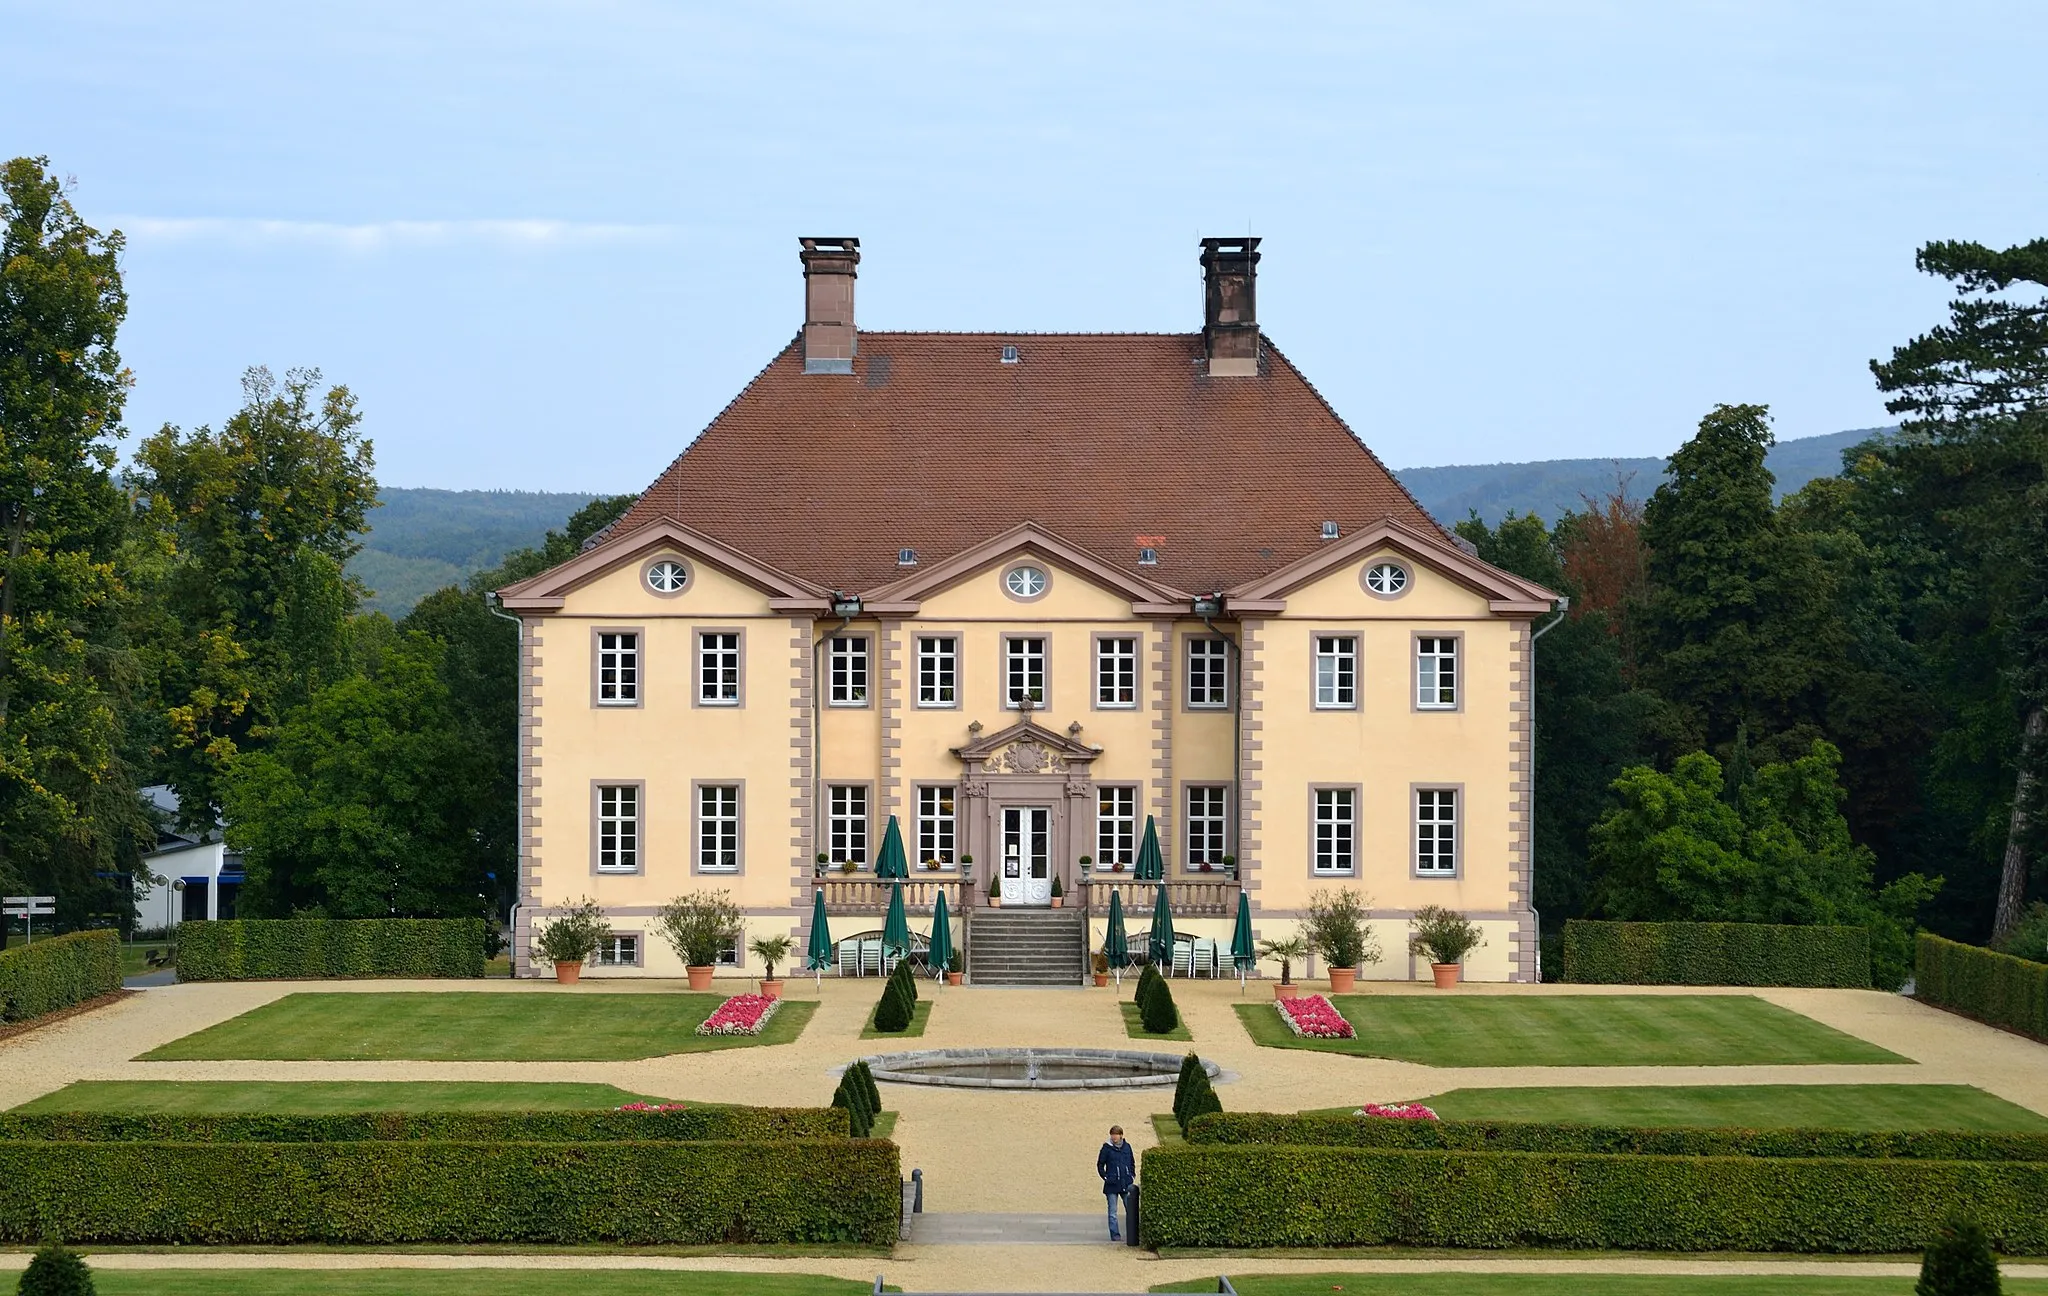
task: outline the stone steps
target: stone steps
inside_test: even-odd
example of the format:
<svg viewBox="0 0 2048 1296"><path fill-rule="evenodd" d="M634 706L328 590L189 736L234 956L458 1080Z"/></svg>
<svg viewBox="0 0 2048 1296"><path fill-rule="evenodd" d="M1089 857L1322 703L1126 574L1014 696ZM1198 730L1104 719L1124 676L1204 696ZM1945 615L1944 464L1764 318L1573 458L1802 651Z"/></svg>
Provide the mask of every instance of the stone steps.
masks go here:
<svg viewBox="0 0 2048 1296"><path fill-rule="evenodd" d="M1080 948L1084 916L1059 910L993 910L976 910L969 919L968 978L976 985L1077 986L1083 983L1084 962Z"/></svg>

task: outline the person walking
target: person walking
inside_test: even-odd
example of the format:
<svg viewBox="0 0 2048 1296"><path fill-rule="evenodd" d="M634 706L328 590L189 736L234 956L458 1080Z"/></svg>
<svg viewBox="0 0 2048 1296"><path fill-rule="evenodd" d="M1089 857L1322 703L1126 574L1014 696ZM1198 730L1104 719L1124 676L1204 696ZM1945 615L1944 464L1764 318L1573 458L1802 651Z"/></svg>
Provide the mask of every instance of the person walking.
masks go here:
<svg viewBox="0 0 2048 1296"><path fill-rule="evenodd" d="M1097 1168L1106 1198L1109 1240L1113 1242L1120 1241L1120 1206L1128 1211L1130 1193L1135 1181L1135 1157L1120 1125L1111 1125L1107 1141L1099 1151Z"/></svg>

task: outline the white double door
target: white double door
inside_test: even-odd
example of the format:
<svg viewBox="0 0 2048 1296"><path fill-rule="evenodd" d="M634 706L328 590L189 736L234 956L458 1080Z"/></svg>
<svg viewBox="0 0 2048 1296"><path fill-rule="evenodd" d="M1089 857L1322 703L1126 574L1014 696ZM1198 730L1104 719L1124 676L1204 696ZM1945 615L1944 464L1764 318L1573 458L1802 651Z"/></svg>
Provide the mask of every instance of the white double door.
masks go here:
<svg viewBox="0 0 2048 1296"><path fill-rule="evenodd" d="M1051 806L1004 806L1001 811L1001 895L1004 906L1048 906L1051 899L1052 870L1051 859L1052 815Z"/></svg>

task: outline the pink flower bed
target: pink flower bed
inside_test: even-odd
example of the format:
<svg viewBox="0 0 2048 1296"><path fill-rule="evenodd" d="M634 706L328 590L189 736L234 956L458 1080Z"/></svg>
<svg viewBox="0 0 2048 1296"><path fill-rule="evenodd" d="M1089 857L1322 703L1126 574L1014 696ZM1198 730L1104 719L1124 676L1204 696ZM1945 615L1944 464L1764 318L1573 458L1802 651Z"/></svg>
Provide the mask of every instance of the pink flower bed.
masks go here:
<svg viewBox="0 0 2048 1296"><path fill-rule="evenodd" d="M1305 1038L1339 1039L1353 1038L1355 1033L1351 1025L1323 995L1316 994L1296 998L1275 1000L1275 1005L1294 1034Z"/></svg>
<svg viewBox="0 0 2048 1296"><path fill-rule="evenodd" d="M621 1105L614 1110L622 1112L643 1113L662 1113L688 1110L687 1103L658 1103L634 1102Z"/></svg>
<svg viewBox="0 0 2048 1296"><path fill-rule="evenodd" d="M777 1007L779 1000L756 994L738 994L727 999L696 1029L698 1035L721 1035L726 1036L758 1034Z"/></svg>
<svg viewBox="0 0 2048 1296"><path fill-rule="evenodd" d="M1372 1116L1399 1119L1424 1120L1439 1120L1438 1114L1432 1109L1419 1103L1394 1104L1388 1105L1368 1103L1354 1112L1354 1116Z"/></svg>

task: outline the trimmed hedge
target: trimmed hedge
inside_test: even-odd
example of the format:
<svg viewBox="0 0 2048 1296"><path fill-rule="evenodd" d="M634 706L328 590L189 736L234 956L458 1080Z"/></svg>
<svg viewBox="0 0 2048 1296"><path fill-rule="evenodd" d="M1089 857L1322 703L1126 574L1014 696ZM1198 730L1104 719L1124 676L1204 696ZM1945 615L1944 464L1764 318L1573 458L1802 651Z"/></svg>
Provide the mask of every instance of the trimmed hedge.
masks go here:
<svg viewBox="0 0 2048 1296"><path fill-rule="evenodd" d="M2048 1254L2048 1163L1734 1157L1684 1157L1404 1151L1306 1146L1183 1146L1149 1148L1143 1155L1142 1245L1149 1247L1322 1247L1392 1245L1470 1248L1540 1247L1699 1251L1772 1251L1874 1253L1917 1251L1929 1241L1954 1203L1966 1201L2001 1253Z"/></svg>
<svg viewBox="0 0 2048 1296"><path fill-rule="evenodd" d="M238 919L181 923L178 936L178 973L181 981L267 979L376 978L481 978L484 970L485 925L481 919Z"/></svg>
<svg viewBox="0 0 2048 1296"><path fill-rule="evenodd" d="M608 1111L385 1113L315 1115L70 1113L0 1114L0 1141L223 1143L330 1143L376 1141L520 1142L687 1141L839 1139L849 1135L845 1113L837 1108L701 1107L665 1112Z"/></svg>
<svg viewBox="0 0 2048 1296"><path fill-rule="evenodd" d="M41 939L25 946L0 952L0 1022L23 1022L122 988L117 933L107 930L77 932Z"/></svg>
<svg viewBox="0 0 2048 1296"><path fill-rule="evenodd" d="M1916 939L1915 998L2005 1029L2048 1041L2048 965L1947 939L1923 932Z"/></svg>
<svg viewBox="0 0 2048 1296"><path fill-rule="evenodd" d="M1564 927L1564 981L1585 984L1780 986L1868 988L1872 985L1869 933L1862 927L1772 925L1735 923L1619 923L1572 919Z"/></svg>
<svg viewBox="0 0 2048 1296"><path fill-rule="evenodd" d="M69 1244L210 1245L469 1243L671 1245L750 1243L856 1243L889 1247L896 1238L901 1205L898 1149L887 1141L533 1143L395 1142L197 1144L33 1142L0 1143L0 1241L15 1244L60 1237Z"/></svg>
<svg viewBox="0 0 2048 1296"><path fill-rule="evenodd" d="M1403 1150L1786 1158L1856 1158L1971 1161L2048 1161L2048 1134L1899 1131L1870 1132L1820 1129L1634 1128L1495 1121L1439 1121L1243 1112L1203 1116L1188 1123L1187 1140L1196 1145L1266 1145L1333 1146Z"/></svg>

